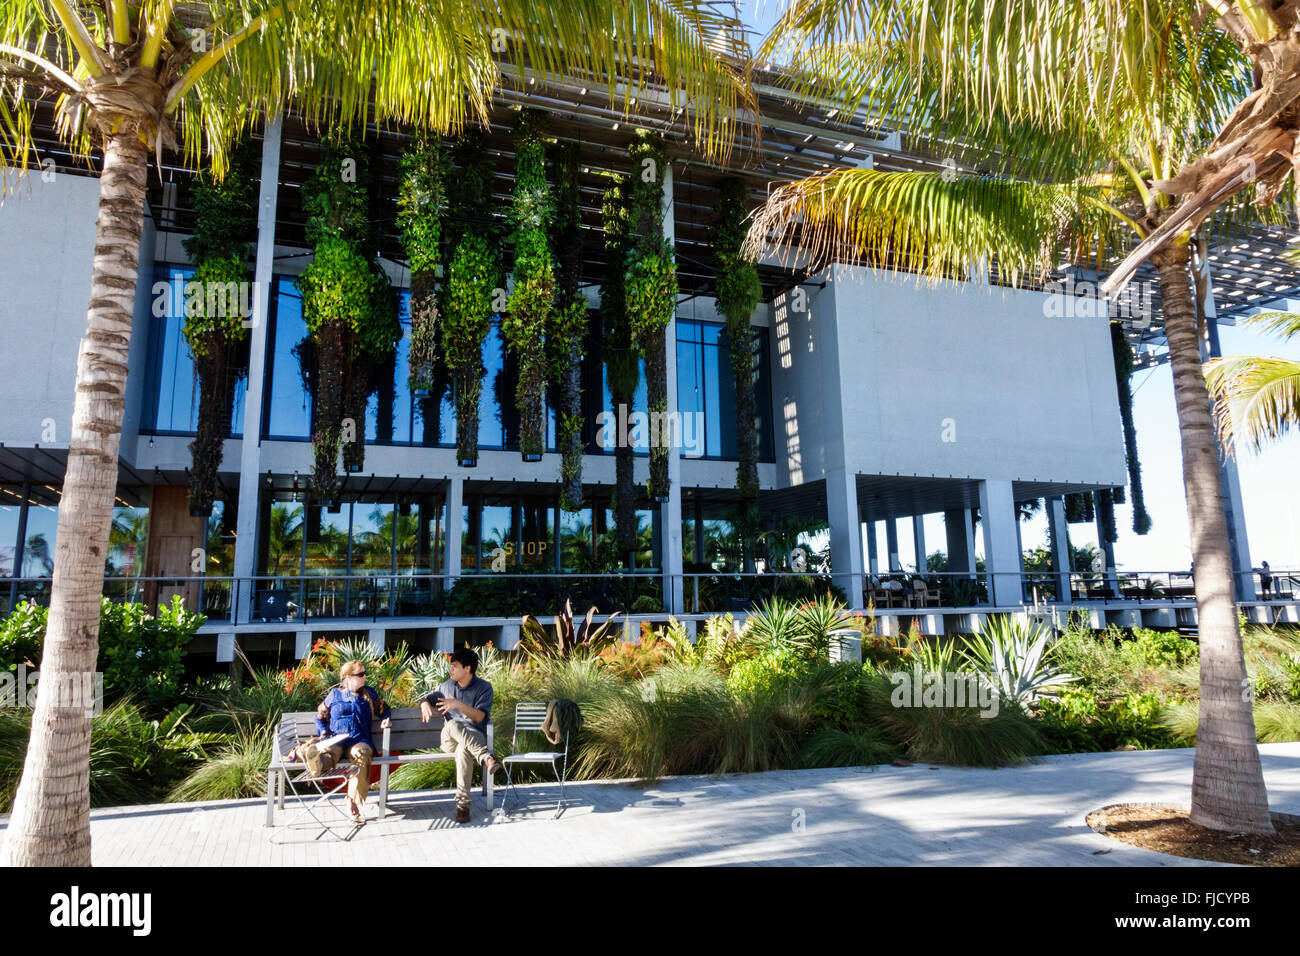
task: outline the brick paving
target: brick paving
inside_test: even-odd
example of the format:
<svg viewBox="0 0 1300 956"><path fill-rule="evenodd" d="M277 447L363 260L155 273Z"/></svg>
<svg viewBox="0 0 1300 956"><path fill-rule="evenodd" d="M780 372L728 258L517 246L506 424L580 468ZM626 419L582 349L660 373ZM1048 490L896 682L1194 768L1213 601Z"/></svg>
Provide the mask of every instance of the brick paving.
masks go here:
<svg viewBox="0 0 1300 956"><path fill-rule="evenodd" d="M460 865L982 865L1179 866L1200 864L1124 845L1091 832L1085 824L1086 813L1110 803L1157 802L1187 806L1194 754L1192 749L1047 757L1021 767L992 770L914 765L669 778L654 783L593 781L568 785L569 807L558 820L552 818L559 787L548 784L518 788L526 805L508 819L486 813L476 793L473 824L456 826L451 791L393 792L387 818L378 821L377 793L367 807L372 822L358 831L338 817L337 838L306 828L264 828L264 801L248 800L101 809L92 813L93 860L96 865L155 866L259 866L422 865L453 860ZM1300 814L1300 743L1260 746L1273 810ZM276 818L287 821L293 809L292 799ZM9 821L0 817L0 842Z"/></svg>

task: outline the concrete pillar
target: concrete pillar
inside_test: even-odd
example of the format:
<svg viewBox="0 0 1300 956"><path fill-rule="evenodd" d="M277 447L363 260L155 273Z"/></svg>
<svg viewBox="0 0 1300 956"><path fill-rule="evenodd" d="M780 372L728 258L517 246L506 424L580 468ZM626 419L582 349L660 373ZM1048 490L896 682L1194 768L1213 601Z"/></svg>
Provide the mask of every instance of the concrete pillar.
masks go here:
<svg viewBox="0 0 1300 956"><path fill-rule="evenodd" d="M455 648L455 627L438 627L435 632L435 651L439 653L451 653Z"/></svg>
<svg viewBox="0 0 1300 956"><path fill-rule="evenodd" d="M453 476L449 481L446 497L446 518L445 522L443 566L446 574L457 578L461 573L462 537L464 532L463 521L463 478Z"/></svg>
<svg viewBox="0 0 1300 956"><path fill-rule="evenodd" d="M874 576L878 573L878 548L876 522L872 520L866 522L868 570L870 574Z"/></svg>
<svg viewBox="0 0 1300 956"><path fill-rule="evenodd" d="M235 657L235 644L236 636L234 632L226 632L217 634L216 657L217 663L230 663L234 661Z"/></svg>
<svg viewBox="0 0 1300 956"><path fill-rule="evenodd" d="M1064 496L1049 496L1045 501L1045 508L1048 520L1049 542L1056 582L1057 601L1061 603L1071 603L1070 571L1071 567L1068 540L1068 526L1066 520L1064 506Z"/></svg>
<svg viewBox="0 0 1300 956"><path fill-rule="evenodd" d="M842 466L826 469L826 505L830 529L832 578L835 585L843 589L851 608L860 608L864 605L862 548L855 476Z"/></svg>
<svg viewBox="0 0 1300 956"><path fill-rule="evenodd" d="M989 597L992 604L1000 607L1017 606L1022 603L1023 594L1019 571L1019 557L1017 553L1016 512L1011 481L1006 479L988 479L980 482L979 490Z"/></svg>
<svg viewBox="0 0 1300 956"><path fill-rule="evenodd" d="M891 516L886 521L887 555L888 568L891 572L900 571L901 565L898 554L899 549L898 538L897 519Z"/></svg>
<svg viewBox="0 0 1300 956"><path fill-rule="evenodd" d="M944 514L949 572L973 573L976 567L974 544L974 530L970 510L963 508L945 510Z"/></svg>
<svg viewBox="0 0 1300 956"><path fill-rule="evenodd" d="M313 632L309 630L300 630L295 633L295 659L300 660L306 659L309 655L312 644Z"/></svg>
<svg viewBox="0 0 1300 956"><path fill-rule="evenodd" d="M266 361L269 307L272 286L282 122L279 118L265 123L259 192L257 245L254 280L253 313L251 317L249 365L241 446L234 572L237 578L250 579L256 572L260 514L259 503L261 483L260 435L263 429L262 416L266 383ZM239 600L232 608L232 622L236 624L249 622L257 589L249 582L239 588Z"/></svg>
<svg viewBox="0 0 1300 956"><path fill-rule="evenodd" d="M1105 567L1105 589L1116 597L1120 595L1116 569L1114 543L1106 539L1105 530L1105 522L1103 511L1109 509L1113 520L1113 503L1105 504L1101 492L1094 492L1094 510L1097 535Z"/></svg>
<svg viewBox="0 0 1300 956"><path fill-rule="evenodd" d="M669 486L669 500L660 505L661 527L661 566L664 577L664 605L671 614L684 613L684 572L682 530L682 494L681 463L679 441L673 441L668 454ZM670 412L678 411L676 344L676 321L675 314L666 331L666 355L667 407ZM671 165L664 172L663 195L663 233L670 246L675 240L675 226L673 180Z"/></svg>
<svg viewBox="0 0 1300 956"><path fill-rule="evenodd" d="M368 644L376 653L381 655L385 653L386 647L385 632L383 628L372 628L368 630Z"/></svg>
<svg viewBox="0 0 1300 956"><path fill-rule="evenodd" d="M924 516L919 514L912 517L914 545L918 573L923 574L927 571L927 559L924 526Z"/></svg>

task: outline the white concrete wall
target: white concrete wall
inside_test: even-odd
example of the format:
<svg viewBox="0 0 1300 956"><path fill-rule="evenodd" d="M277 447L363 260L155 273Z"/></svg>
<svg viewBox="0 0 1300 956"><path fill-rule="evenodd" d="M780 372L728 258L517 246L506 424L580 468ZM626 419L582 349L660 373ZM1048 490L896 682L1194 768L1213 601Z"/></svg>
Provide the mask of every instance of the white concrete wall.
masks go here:
<svg viewBox="0 0 1300 956"><path fill-rule="evenodd" d="M4 409L3 442L23 446L67 447L70 438L78 348L85 329L90 289L99 185L97 178L58 173L52 183L42 181L39 171L33 171L11 194L0 199L0 329L4 329L6 345L0 352L0 408ZM56 432L53 441L43 440L43 420L52 418Z"/></svg>
<svg viewBox="0 0 1300 956"><path fill-rule="evenodd" d="M782 344L783 320L774 313L773 348L779 483L797 484L821 478L842 434L815 406L823 401L843 410L843 457L849 470L855 473L1123 484L1126 476L1109 330L1105 318L1049 318L1043 314L1047 294L968 284L919 285L913 276L892 276L860 268L838 267L820 295L810 289L807 312L787 316L789 350ZM783 434L783 403L797 407L795 434ZM826 388L838 379L839 396ZM782 368L788 353L792 368Z"/></svg>

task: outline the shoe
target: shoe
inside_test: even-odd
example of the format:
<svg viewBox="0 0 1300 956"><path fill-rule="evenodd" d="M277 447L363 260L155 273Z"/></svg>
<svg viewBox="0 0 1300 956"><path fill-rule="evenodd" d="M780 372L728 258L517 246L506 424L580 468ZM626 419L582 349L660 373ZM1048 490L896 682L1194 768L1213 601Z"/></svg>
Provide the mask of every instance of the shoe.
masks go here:
<svg viewBox="0 0 1300 956"><path fill-rule="evenodd" d="M321 772L321 765L320 756L315 742L313 741L299 746L299 755L307 766L311 777L319 777Z"/></svg>
<svg viewBox="0 0 1300 956"><path fill-rule="evenodd" d="M503 765L494 756L490 756L484 766L485 771L489 774L493 776L501 770Z"/></svg>
<svg viewBox="0 0 1300 956"><path fill-rule="evenodd" d="M455 821L458 824L470 823L470 807L458 807L457 809Z"/></svg>

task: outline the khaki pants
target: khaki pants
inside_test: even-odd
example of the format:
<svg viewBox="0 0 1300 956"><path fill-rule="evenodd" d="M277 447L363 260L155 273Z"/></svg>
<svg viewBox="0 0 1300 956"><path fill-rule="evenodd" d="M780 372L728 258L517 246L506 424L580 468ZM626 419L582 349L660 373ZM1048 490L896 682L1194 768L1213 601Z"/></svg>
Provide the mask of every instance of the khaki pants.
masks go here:
<svg viewBox="0 0 1300 956"><path fill-rule="evenodd" d="M454 753L456 758L456 803L458 808L468 808L471 804L471 787L474 763L484 763L491 754L487 746L486 735L481 731L449 719L442 727L440 739L441 750L446 753Z"/></svg>
<svg viewBox="0 0 1300 956"><path fill-rule="evenodd" d="M348 795L359 807L363 806L370 786L370 772L372 759L374 752L371 746L363 742L353 744L349 751L350 762L358 769L348 783ZM339 763L343 755L343 745L336 745L320 752L322 776L328 775L328 771Z"/></svg>

